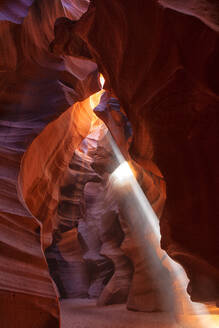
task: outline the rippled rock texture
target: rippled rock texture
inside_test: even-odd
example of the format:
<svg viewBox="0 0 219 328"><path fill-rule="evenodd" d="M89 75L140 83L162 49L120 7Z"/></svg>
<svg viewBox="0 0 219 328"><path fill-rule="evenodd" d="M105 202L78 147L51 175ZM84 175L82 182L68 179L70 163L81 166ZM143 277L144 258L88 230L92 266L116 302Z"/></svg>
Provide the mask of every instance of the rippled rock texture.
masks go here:
<svg viewBox="0 0 219 328"><path fill-rule="evenodd" d="M202 21L211 28L216 31L219 32L219 19L218 15L219 9L219 5L217 1L207 0L191 0L193 1L185 0L178 1L174 0L159 0L159 3L163 6L180 12L189 15L196 17Z"/></svg>
<svg viewBox="0 0 219 328"><path fill-rule="evenodd" d="M90 166L91 158L78 150L76 150L71 160L68 168L63 177L60 185L58 210L54 224L55 226L53 230L53 244L45 251L51 274L59 289L61 298L84 298L88 297L88 291L90 279L86 264L83 258L83 251L78 236L78 226L85 216L84 209L84 187L88 181L96 181L100 180ZM89 239L91 232L90 230L86 239Z"/></svg>
<svg viewBox="0 0 219 328"><path fill-rule="evenodd" d="M102 305L118 303L122 303L126 301L130 282L127 284L126 279L120 279L117 283L116 292L113 286L117 276L127 277L127 271L123 264L128 261L119 247L124 237L122 230L118 222L118 212L113 207L112 201L108 201L105 196L107 189L106 187L107 179L95 172L91 165L94 162L91 156L96 151L98 143L97 138L101 133L105 134L107 130L103 125L87 137L75 152L62 179L59 194L59 202L57 216L55 220L55 226L53 234L53 244L45 251L51 274L58 287L61 298L99 298L98 304ZM122 288L122 285L127 285L126 289L125 298L120 296L118 290ZM108 282L114 273L113 281L108 284ZM111 285L110 293L108 290Z"/></svg>
<svg viewBox="0 0 219 328"><path fill-rule="evenodd" d="M167 183L167 200L164 214L161 219L162 247L175 259L183 264L190 279L189 292L193 300L214 301L218 298L219 264L218 253L218 224L217 220L218 206L217 196L218 184L217 172L218 162L217 158L218 140L218 45L217 22L219 14L216 1L192 1L193 7L187 2L162 1L161 3L177 9L181 3L180 12L164 8L154 1L103 1L95 0L80 21L73 25L69 22L58 21L63 32L65 24L69 39L64 41L62 51L68 50L73 55L77 52L75 48L71 48L71 42L79 37L85 42L91 56L106 79L106 88L110 89L119 99L134 129L134 138L131 148L131 154L138 163L146 168L151 159L158 165ZM214 11L214 23L204 8ZM198 20L194 15L203 21ZM203 15L207 15L205 20ZM203 22L207 22L207 27Z"/></svg>
<svg viewBox="0 0 219 328"><path fill-rule="evenodd" d="M131 156L144 169L156 175L152 161L156 163L163 174L167 185L167 199L164 213L161 218L162 247L185 268L190 280L188 290L193 300L206 301L218 301L219 270L218 227L218 180L217 176L218 122L218 6L216 1L204 0L190 2L166 0L156 1L146 1L92 0L88 11L78 23L73 23L88 9L88 1L59 0L49 1L8 0L0 3L0 98L1 106L0 129L0 178L1 182L0 201L1 232L0 237L0 262L1 324L2 328L27 327L59 327L59 309L55 287L50 277L43 250L52 245L54 231L57 227L57 211L60 198L60 187L74 152L89 132L93 115L87 97L98 90L96 63L106 79L105 87L118 98L132 125L134 136L131 147ZM78 244L75 231L71 226L74 244L69 241L68 231L64 232L59 245L66 257L70 254L76 262L82 263L81 273L84 269L84 261L92 262L89 252L73 252L72 247ZM106 256L115 263L121 253L112 254L105 248L99 262L95 262L94 273L99 272ZM105 282L93 274L93 287L87 290L90 296L100 293ZM101 242L89 241L95 251L102 245L109 243L110 227L106 228L106 233ZM87 276L76 272L76 279L85 279L79 286L86 284ZM87 186L84 197L88 200L93 191ZM123 231L122 221L112 216L112 227L120 222ZM108 300L114 285L102 299ZM118 243L122 237L118 236L114 245L118 252ZM69 285L65 288L74 294L73 287ZM81 237L87 234L81 225ZM63 274L75 267L73 263ZM123 252L129 256L124 247Z"/></svg>
<svg viewBox="0 0 219 328"><path fill-rule="evenodd" d="M60 1L39 2L27 1L5 1L0 4L1 15L0 30L1 63L0 82L1 86L0 95L1 108L0 133L1 142L0 151L0 181L1 179L0 204L1 229L0 240L1 245L0 260L1 325L3 328L20 327L59 327L59 307L54 287L48 271L48 267L42 249L42 244L50 243L51 238L52 224L45 220L45 216L33 213L29 206L22 199L27 196L22 188L25 177L21 162L23 155L28 156L26 152L34 140L31 167L27 165L27 179L30 183L35 178L34 170L39 168L45 158L45 152L50 159L47 163L49 167L54 158L54 149L59 158L56 162L57 166L50 174L58 176L60 167L65 166L65 159L59 151L68 155L67 165L77 144L83 139L89 129L89 115L85 114L88 121L78 130L74 132L71 117L76 125L78 113L74 115L71 109L49 130L50 137L43 140L44 135L38 136L49 122L56 120L69 106L65 96L70 94L71 105L80 99L84 99L99 88L96 82L95 64L87 62L81 69L78 61L51 55L48 48L53 38L53 28L55 20L64 14L63 5ZM86 2L77 2L68 13L73 18L79 18L81 14L86 8ZM41 201L53 211L49 198L54 200L53 196L45 197L44 189L41 184L41 200L37 200L36 193L33 197L40 207ZM70 141L72 148L68 154L65 148ZM46 171L41 166L41 172L48 177ZM72 143L72 133L76 137ZM27 190L27 194L32 191Z"/></svg>
<svg viewBox="0 0 219 328"><path fill-rule="evenodd" d="M161 293L160 288L161 280L164 280L166 285L171 288L168 281L168 274L160 263L156 269L150 260L149 249L153 249L149 227L138 218L140 214L136 208L132 194L127 185L123 191L118 187L114 189L110 179L108 170L113 170L113 165L108 165L115 160L109 141L110 136L103 124L99 129L105 131L105 135L96 140L92 138L92 134L87 137L75 152L61 183L58 211L53 236L53 243L45 252L52 276L57 285L62 298L96 298L98 306L127 303L128 309L139 311L151 311L168 309L162 305L168 302L161 302L160 297ZM161 176L157 176L150 171L146 171L132 161L137 175L137 179L144 190L158 216L161 215L165 200L165 185ZM161 263L157 255L153 254L154 261ZM164 296L167 300L167 291Z"/></svg>

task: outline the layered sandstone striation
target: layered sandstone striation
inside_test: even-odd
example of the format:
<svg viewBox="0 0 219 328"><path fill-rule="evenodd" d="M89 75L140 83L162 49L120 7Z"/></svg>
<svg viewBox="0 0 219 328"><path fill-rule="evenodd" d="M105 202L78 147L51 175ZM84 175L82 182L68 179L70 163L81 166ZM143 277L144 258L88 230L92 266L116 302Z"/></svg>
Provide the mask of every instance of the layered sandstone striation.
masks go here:
<svg viewBox="0 0 219 328"><path fill-rule="evenodd" d="M134 137L132 141L129 160L138 173L138 180L158 215L161 215L165 198L164 179L167 184L167 197L165 209L160 221L163 247L169 255L183 265L190 280L188 291L194 301L217 301L219 296L218 219L218 181L217 177L218 121L218 7L214 1L204 0L189 2L167 0L131 1L92 0L87 12L78 23L74 22L88 9L88 1L57 0L53 1L10 0L0 3L0 48L1 52L0 73L0 100L1 104L0 135L1 140L0 153L0 226L0 266L1 324L3 328L25 327L59 327L59 307L54 285L51 279L44 254L45 249L53 267L52 274L63 296L98 297L101 305L127 301L128 309L149 310L160 309L156 283L151 280L154 274L159 275L159 262L154 272L148 272L148 254L139 252L147 239L149 249L153 239L146 227L137 241L135 234L138 221L134 212L130 221L122 210L123 197L118 204L108 203L108 187L104 181L94 182L87 170L84 176L88 184L78 190L83 194L87 212L77 214L79 205L73 202L69 180L75 179L69 164L75 151L89 132L92 125L93 115L90 100L84 100L99 89L96 63L106 79L105 89L118 98L132 125ZM119 126L113 124L121 119L115 113L114 120L105 122L116 139ZM95 213L97 199L102 214ZM164 271L160 277L168 282L168 276ZM118 146L124 147L124 138L118 140ZM154 162L158 165L164 177L162 177ZM154 287L148 299L150 286ZM121 151L128 156L126 147Z"/></svg>
<svg viewBox="0 0 219 328"><path fill-rule="evenodd" d="M217 1L207 0L194 0L190 1L186 0L187 1L163 0L159 0L160 4L165 7L170 8L179 12L196 17L202 21L203 23L207 25L212 29L218 32L219 32L219 19L218 15L219 9L219 5Z"/></svg>
<svg viewBox="0 0 219 328"><path fill-rule="evenodd" d="M1 249L0 262L1 324L2 328L21 327L59 327L59 307L54 285L49 274L45 257L42 248L42 240L50 242L49 233L43 233L50 224L43 226L44 217L33 212L23 199L25 193L23 189L25 172L21 173L23 163L22 158L32 143L49 123L59 117L69 106L64 93L71 94L71 105L79 99L83 99L98 89L94 64L87 62L81 69L78 61L70 60L51 55L48 48L53 36L53 25L56 19L64 14L61 2L38 3L31 1L8 1L1 3L0 32L1 63L0 82L1 86L0 95L1 109L0 132L1 143L0 154L0 178L1 182L0 201L1 232L0 237ZM65 134L66 138L72 138L69 128L71 113L67 112L64 124L61 119L52 127L50 138L43 139L39 138L35 143L39 149L31 154L32 159L31 168L27 164L27 181L34 177L33 171L42 164L43 154L54 155L51 151L57 149L57 155L61 136L58 131L66 128ZM86 8L84 1L81 6L77 1L78 10L73 8L68 17L78 18ZM46 205L48 199L42 196L42 203ZM34 194L33 197L40 208L40 202ZM58 170L54 169L53 173L59 175ZM68 76L68 87L64 87Z"/></svg>
<svg viewBox="0 0 219 328"><path fill-rule="evenodd" d="M53 220L54 224L53 233L53 244L47 248L46 255L50 270L51 275L56 283L58 287L61 297L66 298L79 298L88 297L88 291L90 279L86 264L83 258L83 250L78 237L78 227L81 221L84 217L84 187L88 181L98 181L100 179L90 167L90 157L78 150L76 150L60 183L58 209L56 216Z"/></svg>
<svg viewBox="0 0 219 328"><path fill-rule="evenodd" d="M94 0L91 4L87 13L73 27L70 22L58 21L63 31L65 29L69 39L64 41L62 48L63 54L68 47L68 54L75 55L76 49L67 46L76 38L81 37L89 51L89 55L97 64L106 79L105 86L118 97L133 127L134 137L131 148L132 157L146 170L152 159L158 165L167 183L167 202L161 220L162 246L171 256L183 265L190 279L189 292L193 300L206 301L216 301L218 297L219 264L218 257L218 228L217 215L218 211L217 192L218 188L217 169L218 164L216 150L218 146L218 84L218 33L218 9L215 1L193 1L193 8L186 2L161 1L162 4L180 11L165 9L155 1L122 2L118 1L103 1ZM194 17L199 17L203 22Z"/></svg>
<svg viewBox="0 0 219 328"><path fill-rule="evenodd" d="M91 139L92 134L87 137L75 152L67 170L64 175L61 184L57 217L55 221L55 229L53 235L53 243L46 251L47 260L49 264L51 274L58 287L61 297L70 298L96 298L98 306L127 303L128 309L139 311L151 311L170 310L167 300L168 296L167 290L171 288L169 273L163 267L153 245L153 233L148 225L143 221L133 194L127 185L124 190L118 187L114 189L109 173L118 165L109 141L111 137L108 131L104 136L100 135L98 140ZM161 215L165 199L165 185L161 176L157 176L150 171L143 170L137 163L131 161L137 176L137 180L142 187L158 216ZM166 285L165 301L161 299L161 286ZM101 125L99 129L105 130ZM159 173L158 168L155 173Z"/></svg>

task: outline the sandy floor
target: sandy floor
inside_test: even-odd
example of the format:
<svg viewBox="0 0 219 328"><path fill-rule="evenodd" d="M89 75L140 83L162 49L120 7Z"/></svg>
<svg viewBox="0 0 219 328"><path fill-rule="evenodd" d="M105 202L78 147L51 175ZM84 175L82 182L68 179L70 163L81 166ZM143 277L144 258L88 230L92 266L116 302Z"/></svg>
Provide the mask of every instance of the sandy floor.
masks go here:
<svg viewBox="0 0 219 328"><path fill-rule="evenodd" d="M126 310L125 305L114 305L103 307L96 307L95 300L79 299L73 299L69 300L61 300L61 328L132 328L181 328L182 326L176 323L173 318L169 315L165 313L144 313L129 311Z"/></svg>
<svg viewBox="0 0 219 328"><path fill-rule="evenodd" d="M208 314L201 314L197 316L192 315L180 316L177 321L169 314L165 313L146 313L127 311L125 305L114 305L102 307L96 307L96 303L95 300L83 299L69 299L61 301L61 328L219 328L219 308L209 307L208 310Z"/></svg>

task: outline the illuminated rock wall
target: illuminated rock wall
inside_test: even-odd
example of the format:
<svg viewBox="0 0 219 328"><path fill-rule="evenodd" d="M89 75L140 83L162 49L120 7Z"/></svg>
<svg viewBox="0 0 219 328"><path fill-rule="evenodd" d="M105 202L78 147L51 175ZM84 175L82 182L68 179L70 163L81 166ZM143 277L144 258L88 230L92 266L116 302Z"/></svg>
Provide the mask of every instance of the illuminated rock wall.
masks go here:
<svg viewBox="0 0 219 328"><path fill-rule="evenodd" d="M78 150L74 154L64 175L60 183L58 210L56 216L53 220L54 221L53 236L53 243L46 251L46 256L49 266L51 275L56 283L58 287L61 297L66 298L84 298L88 297L88 291L90 278L86 264L83 258L83 251L78 236L78 231L77 227L84 218L85 214L84 207L84 190L85 184L89 181L99 181L98 177L90 166L90 158Z"/></svg>
<svg viewBox="0 0 219 328"><path fill-rule="evenodd" d="M97 305L105 305L127 303L128 309L139 311L151 311L167 309L167 293L165 293L165 303L161 299L160 285L162 280L169 290L171 286L168 274L162 267L155 251L152 259L158 263L156 270L150 259L149 254L153 248L149 227L142 221L139 230L139 218L138 205L134 201L133 195L128 188L124 196L122 191L112 189L107 170L113 170L113 166L108 164L115 161L107 136L96 142L93 140L93 149L89 149L90 156L80 151L76 150L60 184L58 212L56 217L51 221L56 225L53 229L53 244L45 251L51 274L58 287L61 297L68 298L97 298ZM133 162L139 182L146 194L158 216L161 215L165 199L165 185L162 178L149 171L145 171L139 166ZM87 137L83 142L84 146L90 142ZM83 145L78 147L83 150ZM97 174L92 168L96 168Z"/></svg>
<svg viewBox="0 0 219 328"><path fill-rule="evenodd" d="M44 220L43 215L36 219L28 209L23 201L21 186L23 182L22 178L18 181L18 177L21 172L21 160L28 148L49 122L58 118L69 106L65 94L70 94L71 104L97 90L96 73L92 75L96 65L87 63L81 69L78 61L64 59L50 54L48 48L53 36L53 25L56 18L63 15L63 7L59 1L54 1L34 3L27 13L27 9L34 1L8 1L0 3L0 47L1 51L0 94L1 109L0 126L0 137L1 141L0 152L0 216L1 220L0 247L0 284L1 304L0 311L2 328L23 327L59 327L59 307L54 286L49 275L48 269L41 243L42 239L50 241L49 233L45 233L43 239L43 232L50 224L45 222L44 229L39 220ZM65 139L73 137L70 132L71 116L69 111L64 121L60 120L50 131L51 135L40 144L39 139L35 143L37 150L29 156L33 157L30 168L27 164L27 172L21 177L27 176L28 181L35 177L34 172L37 167L47 174L41 166L44 153L55 156L52 150L58 149L60 142L57 138L61 137L58 131L65 127ZM86 8L85 2L81 7L78 1L78 8L71 8L75 15L68 14L72 17L78 18ZM44 198L42 194L42 203L49 202L48 198ZM67 144L63 139L63 146ZM84 137L80 135L79 140ZM75 75L70 74L74 71Z"/></svg>
<svg viewBox="0 0 219 328"><path fill-rule="evenodd" d="M91 55L106 78L106 85L119 99L134 129L134 138L131 149L132 156L141 166L150 171L152 158L161 170L167 183L167 202L161 221L162 245L171 256L183 264L190 278L189 292L194 300L218 300L219 261L218 256L218 200L217 158L218 140L218 41L217 6L212 2L203 0L201 8L210 8L208 13L189 7L185 1L180 9L170 0L159 3L177 10L165 9L153 0L127 1L95 0L89 11L78 24L67 24L67 30L62 29L61 38L48 48L54 37L53 27L56 19L66 15L71 19L78 19L88 6L88 1L63 1L10 1L0 3L0 47L1 51L0 76L0 95L1 107L0 130L1 145L0 152L0 177L1 181L0 202L1 229L0 240L0 283L2 328L22 327L25 319L26 327L58 327L59 307L42 249L48 247L52 241L52 232L58 204L61 179L75 149L88 132L90 124L90 114L79 104L77 113L67 107L77 101L82 100L97 90L95 64L68 55L85 56ZM76 53L75 38L84 51ZM63 57L66 48L68 54Z"/></svg>
<svg viewBox="0 0 219 328"><path fill-rule="evenodd" d="M179 10L185 14L164 8L154 1L101 1L95 0L81 20L73 26L68 22L61 24L63 32L66 25L66 34L71 37L63 42L62 50L65 54L65 47L71 54L71 42L80 36L93 58L106 79L105 87L111 90L119 99L134 129L134 138L131 149L132 157L146 169L151 159L158 165L167 183L167 201L164 213L161 219L162 246L169 254L183 265L190 279L189 291L193 300L214 300L218 298L219 263L218 254L218 224L217 220L218 206L217 196L218 184L217 172L218 162L217 158L218 140L218 34L192 15L203 17L203 10L197 15L197 8L191 9L188 3L180 2L184 10ZM211 19L201 19L215 29L218 15L216 2L212 2L209 8L214 8L214 23L211 25ZM202 1L206 8L210 1ZM162 1L163 4L174 3L170 1ZM72 47L72 56L77 51Z"/></svg>

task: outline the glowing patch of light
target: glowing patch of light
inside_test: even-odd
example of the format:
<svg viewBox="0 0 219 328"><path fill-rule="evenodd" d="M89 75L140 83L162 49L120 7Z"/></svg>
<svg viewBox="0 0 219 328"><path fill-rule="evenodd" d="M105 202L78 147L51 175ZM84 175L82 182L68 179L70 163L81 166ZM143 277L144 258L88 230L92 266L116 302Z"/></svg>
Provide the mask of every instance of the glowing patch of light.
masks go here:
<svg viewBox="0 0 219 328"><path fill-rule="evenodd" d="M219 315L211 315L206 306L199 303L193 303L190 299L186 291L186 288L188 283L188 279L182 267L168 256L160 247L160 241L161 237L158 218L144 193L137 181L128 163L125 159L112 136L108 133L109 142L117 159L120 164L116 170L111 174L110 181L117 187L125 188L132 192L133 197L139 209L141 210L142 216L150 225L154 233L154 237L155 237L153 245L156 251L156 254L162 263L169 271L172 276L176 286L175 290L178 301L181 303L182 307L180 310L182 317L178 312L175 317L183 324L182 328L219 328ZM105 89L103 89L91 96L89 100L91 108L94 109L99 104L101 96ZM93 114L93 121L91 125L93 128L99 124L97 115ZM104 77L100 73L100 82L102 89L105 81ZM185 318L188 321L185 323Z"/></svg>
<svg viewBox="0 0 219 328"><path fill-rule="evenodd" d="M186 288L188 283L188 279L182 267L168 256L160 247L160 241L161 237L158 218L148 200L137 181L128 163L125 159L117 145L112 135L108 134L109 142L116 157L120 165L111 175L110 179L113 184L118 187L128 187L129 191L131 191L138 207L141 211L143 215L142 216L150 225L154 233L154 237L155 237L153 245L156 251L158 257L162 263L169 271L172 276L176 286L175 292L178 300L182 306L181 312L182 316L178 313L175 314L179 322L183 324L182 328L219 328L219 315L211 315L205 305L191 302L190 298L186 291ZM91 96L89 100L91 108L92 110L99 104L101 96L105 89L103 89ZM93 121L91 125L91 131L95 126L99 125L99 119L93 112ZM101 73L100 76L100 82L102 89L105 81ZM187 318L187 322L185 323L185 317Z"/></svg>
<svg viewBox="0 0 219 328"><path fill-rule="evenodd" d="M99 80L100 82L102 90L105 82L105 79L101 73L100 74Z"/></svg>
<svg viewBox="0 0 219 328"><path fill-rule="evenodd" d="M141 188L136 179L127 161L123 161L111 175L111 181L114 180L113 183L116 185L120 184L120 186L125 185L131 187L133 193L138 201L138 205L139 205L141 210L144 214L146 220L150 223L153 228L154 232L156 233L156 237L160 240L160 231L159 226L158 219L150 204Z"/></svg>
<svg viewBox="0 0 219 328"><path fill-rule="evenodd" d="M133 173L128 163L128 162L125 161L117 167L112 174L116 179L116 182L123 183L127 182L133 175Z"/></svg>
<svg viewBox="0 0 219 328"><path fill-rule="evenodd" d="M102 95L105 91L103 88L103 86L105 82L105 80L102 74L100 73L99 77L99 81L101 86L101 90L98 92L97 92L89 97L90 101L90 105L93 110L96 106L98 106L98 105L100 101L100 99Z"/></svg>
<svg viewBox="0 0 219 328"><path fill-rule="evenodd" d="M102 95L104 91L103 89L101 90L98 92L97 92L89 97L90 103L91 108L94 109L97 105L98 107L98 105L100 101L101 95Z"/></svg>
<svg viewBox="0 0 219 328"><path fill-rule="evenodd" d="M190 328L219 328L219 315L211 315L204 304L194 303L190 300L189 296L186 291L186 288L189 281L182 267L168 256L160 247L160 241L161 237L158 218L144 193L137 181L128 163L124 158L117 145L111 136L109 136L109 141L116 156L120 164L111 175L110 178L111 183L116 187L126 188L133 193L133 204L135 200L137 205L140 208L144 218L151 226L155 236L154 245L157 255L162 263L169 271L175 283L176 288L175 291L177 299L181 304L180 313L175 313L176 317L183 325L182 327Z"/></svg>

